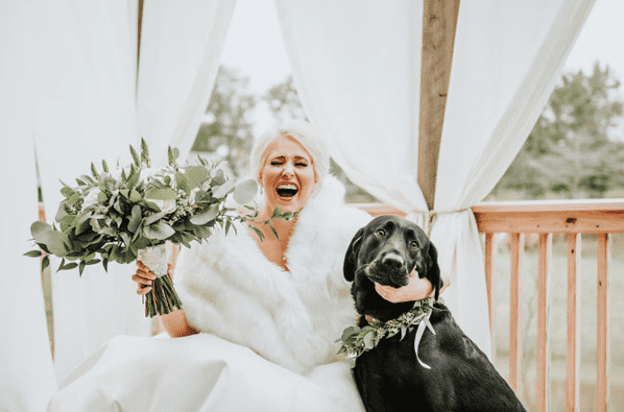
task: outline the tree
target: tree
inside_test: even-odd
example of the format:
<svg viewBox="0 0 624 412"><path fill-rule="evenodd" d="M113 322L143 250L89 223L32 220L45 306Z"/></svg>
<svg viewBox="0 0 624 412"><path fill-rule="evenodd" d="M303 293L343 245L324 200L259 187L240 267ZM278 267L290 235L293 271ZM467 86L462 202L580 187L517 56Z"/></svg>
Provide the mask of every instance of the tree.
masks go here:
<svg viewBox="0 0 624 412"><path fill-rule="evenodd" d="M608 67L602 68L596 62L591 75L585 75L582 70L563 75L560 84L556 86L545 108L520 152L497 186L495 191L506 188L522 190L528 198L543 197L548 191L561 192L570 198L593 197L603 197L606 191L624 182L622 167L624 163L624 144L609 139L611 132L622 119L624 104L617 94L620 82L611 75Z"/></svg>
<svg viewBox="0 0 624 412"><path fill-rule="evenodd" d="M250 116L257 103L257 99L254 95L247 92L249 78L240 76L236 70L222 66L219 69L215 85L206 112L205 121L201 125L191 151L213 153L213 157L226 160L235 174L240 175L246 170L249 156L253 142L252 127Z"/></svg>
<svg viewBox="0 0 624 412"><path fill-rule="evenodd" d="M281 123L293 119L300 119L307 120L300 100L297 91L294 86L292 75L289 75L286 80L270 88L262 97L262 98L268 105L271 112L276 120Z"/></svg>

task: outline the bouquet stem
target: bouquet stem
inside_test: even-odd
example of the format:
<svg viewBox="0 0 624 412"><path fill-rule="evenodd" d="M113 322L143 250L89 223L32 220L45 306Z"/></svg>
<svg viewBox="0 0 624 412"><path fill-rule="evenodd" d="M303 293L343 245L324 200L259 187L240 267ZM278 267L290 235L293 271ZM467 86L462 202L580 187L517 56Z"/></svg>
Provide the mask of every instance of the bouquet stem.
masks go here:
<svg viewBox="0 0 624 412"><path fill-rule="evenodd" d="M169 273L152 281L152 289L150 293L146 295L145 310L145 317L153 317L157 315L164 315L172 312L174 308L181 309L181 302L174 288Z"/></svg>
<svg viewBox="0 0 624 412"><path fill-rule="evenodd" d="M139 250L138 258L158 277L152 281L152 289L150 293L146 295L145 308L145 317L153 317L157 315L164 315L170 313L176 308L181 309L181 302L175 290L170 276L167 269L167 253L165 243L160 245L152 246Z"/></svg>

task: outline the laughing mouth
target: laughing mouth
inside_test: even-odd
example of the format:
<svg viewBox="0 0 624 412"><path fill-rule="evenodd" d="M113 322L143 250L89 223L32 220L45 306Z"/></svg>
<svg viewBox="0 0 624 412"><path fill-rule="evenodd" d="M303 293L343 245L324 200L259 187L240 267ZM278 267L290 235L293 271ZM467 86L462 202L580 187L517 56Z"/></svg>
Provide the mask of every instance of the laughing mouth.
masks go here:
<svg viewBox="0 0 624 412"><path fill-rule="evenodd" d="M298 192L298 190L294 185L288 184L287 185L283 185L279 186L276 190L278 195L279 196L283 198L291 198L295 196Z"/></svg>

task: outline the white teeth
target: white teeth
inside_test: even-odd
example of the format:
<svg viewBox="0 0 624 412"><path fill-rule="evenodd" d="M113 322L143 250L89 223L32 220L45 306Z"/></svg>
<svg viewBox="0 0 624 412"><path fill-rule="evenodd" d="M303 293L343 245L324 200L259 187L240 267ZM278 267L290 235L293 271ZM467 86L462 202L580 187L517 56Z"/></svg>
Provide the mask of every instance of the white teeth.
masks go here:
<svg viewBox="0 0 624 412"><path fill-rule="evenodd" d="M296 186L288 184L289 185L282 185L277 188L279 189L284 189L297 190Z"/></svg>

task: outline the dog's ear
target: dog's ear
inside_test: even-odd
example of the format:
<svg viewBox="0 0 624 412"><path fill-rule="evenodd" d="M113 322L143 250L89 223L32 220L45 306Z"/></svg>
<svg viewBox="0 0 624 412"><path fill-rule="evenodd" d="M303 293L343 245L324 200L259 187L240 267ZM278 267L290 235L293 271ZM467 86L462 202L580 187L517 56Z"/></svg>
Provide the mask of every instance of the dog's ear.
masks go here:
<svg viewBox="0 0 624 412"><path fill-rule="evenodd" d="M343 267L343 274L346 280L350 282L354 281L355 275L355 269L357 257L364 229L365 228L360 228L356 233L352 239L347 249L344 260Z"/></svg>
<svg viewBox="0 0 624 412"><path fill-rule="evenodd" d="M425 277L430 281L433 287L434 291L434 297L437 302L439 296L439 292L443 285L443 281L440 270L438 262L438 255L437 250L432 242L429 242L428 258L429 260L428 265L428 269L427 273Z"/></svg>

